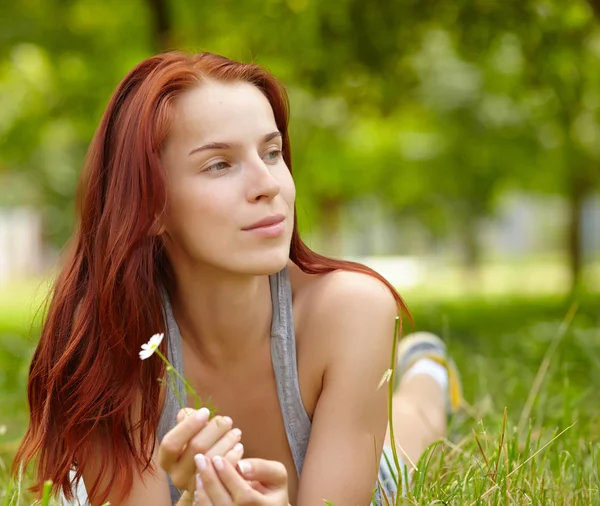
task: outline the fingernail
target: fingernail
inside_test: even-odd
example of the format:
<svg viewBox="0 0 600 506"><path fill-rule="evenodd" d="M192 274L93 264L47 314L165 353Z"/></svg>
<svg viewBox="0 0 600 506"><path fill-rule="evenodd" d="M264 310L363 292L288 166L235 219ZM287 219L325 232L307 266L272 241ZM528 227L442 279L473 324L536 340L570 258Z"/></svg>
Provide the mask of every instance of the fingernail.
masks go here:
<svg viewBox="0 0 600 506"><path fill-rule="evenodd" d="M212 460L214 465L217 470L223 470L224 466L224 464L223 459L219 456L215 456Z"/></svg>
<svg viewBox="0 0 600 506"><path fill-rule="evenodd" d="M228 425L232 425L233 424L233 420L230 417L226 416L222 418Z"/></svg>
<svg viewBox="0 0 600 506"><path fill-rule="evenodd" d="M197 419L204 422L208 420L210 412L207 408L202 408L197 411L196 411L195 415Z"/></svg>
<svg viewBox="0 0 600 506"><path fill-rule="evenodd" d="M196 464L199 470L203 471L207 469L207 464L205 456L202 454L197 454L194 458Z"/></svg>
<svg viewBox="0 0 600 506"><path fill-rule="evenodd" d="M231 431L234 436L238 438L241 437L242 432L241 431L239 428L235 428Z"/></svg>
<svg viewBox="0 0 600 506"><path fill-rule="evenodd" d="M243 453L244 447L242 443L237 443L233 448L234 451L238 453Z"/></svg>
<svg viewBox="0 0 600 506"><path fill-rule="evenodd" d="M238 461L238 466L242 474L245 475L249 474L251 472L252 468L251 464L248 462L243 460L239 462Z"/></svg>
<svg viewBox="0 0 600 506"><path fill-rule="evenodd" d="M198 489L202 489L203 487L203 483L201 478L199 474L196 474L196 488Z"/></svg>

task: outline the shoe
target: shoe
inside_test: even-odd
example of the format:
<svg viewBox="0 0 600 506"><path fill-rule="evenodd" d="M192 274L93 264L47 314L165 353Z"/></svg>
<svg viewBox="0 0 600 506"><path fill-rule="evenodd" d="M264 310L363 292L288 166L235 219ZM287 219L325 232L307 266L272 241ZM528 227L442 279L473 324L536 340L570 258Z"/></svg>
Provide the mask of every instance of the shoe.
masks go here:
<svg viewBox="0 0 600 506"><path fill-rule="evenodd" d="M429 359L441 365L446 368L448 375L448 388L446 394L446 408L448 415L456 414L460 409L464 401L462 384L457 366L454 361L449 355L445 344L439 337L432 333L426 332L416 332L408 335L400 339L398 346L397 357L397 364L395 388L397 388L403 375L408 371L411 366L421 359Z"/></svg>

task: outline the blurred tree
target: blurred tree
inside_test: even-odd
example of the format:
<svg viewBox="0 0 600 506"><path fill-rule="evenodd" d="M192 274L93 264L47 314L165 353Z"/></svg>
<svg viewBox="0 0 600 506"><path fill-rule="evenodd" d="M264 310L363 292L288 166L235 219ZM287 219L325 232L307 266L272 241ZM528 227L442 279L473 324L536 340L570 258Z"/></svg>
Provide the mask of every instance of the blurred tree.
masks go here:
<svg viewBox="0 0 600 506"><path fill-rule="evenodd" d="M167 0L146 0L149 10L152 14L153 42L153 46L154 52L162 52L174 49L176 48L172 43L172 35L173 29L171 17L169 1Z"/></svg>
<svg viewBox="0 0 600 506"><path fill-rule="evenodd" d="M182 0L21 0L0 6L0 126L0 203L28 202L44 209L48 237L60 246L71 229L73 189L86 148L112 90L127 71L146 56L164 49L210 50L240 60L264 64L286 83L291 96L295 173L300 196L299 207L306 228L319 228L328 252L340 253L339 223L343 208L350 202L373 194L399 214L410 213L428 226L434 236L454 235L462 238L465 265L476 266L480 255L476 232L481 218L494 212L496 197L509 187L559 193L568 197L572 207L568 247L574 284L581 273L581 205L587 194L599 188L600 127L598 123L600 36L594 12L599 13L599 0L575 0L566 4L557 0L459 0L451 3L438 0L390 0L318 2L307 0L224 0L199 4Z"/></svg>
<svg viewBox="0 0 600 506"><path fill-rule="evenodd" d="M62 245L68 237L72 228L74 191L78 175L87 147L115 84L137 62L151 53L149 17L144 5L137 2L82 0L28 0L2 4L0 18L0 104L2 115L0 122L0 165L8 173L3 177L0 204L29 204L43 211L46 237L57 245Z"/></svg>
<svg viewBox="0 0 600 506"><path fill-rule="evenodd" d="M580 284L583 261L582 218L584 200L600 188L600 124L598 115L600 110L600 28L591 6L597 6L596 2L589 3L581 1L565 5L552 2L539 3L539 18L544 27L534 36L523 34L522 39L526 60L536 62L527 68L524 78L524 92L521 96L528 109L538 140L538 161L534 166L537 170L526 171L522 174L525 185L531 188L561 193L568 199L570 218L566 238L573 289Z"/></svg>

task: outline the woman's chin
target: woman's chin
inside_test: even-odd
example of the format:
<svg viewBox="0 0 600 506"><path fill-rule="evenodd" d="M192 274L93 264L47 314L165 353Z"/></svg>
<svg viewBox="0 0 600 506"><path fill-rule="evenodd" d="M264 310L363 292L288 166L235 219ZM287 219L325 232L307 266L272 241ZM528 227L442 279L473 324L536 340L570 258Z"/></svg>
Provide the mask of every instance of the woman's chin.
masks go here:
<svg viewBox="0 0 600 506"><path fill-rule="evenodd" d="M271 252L260 255L254 255L250 258L245 259L242 269L246 273L254 275L270 275L279 272L287 266L289 259L289 251L283 252Z"/></svg>

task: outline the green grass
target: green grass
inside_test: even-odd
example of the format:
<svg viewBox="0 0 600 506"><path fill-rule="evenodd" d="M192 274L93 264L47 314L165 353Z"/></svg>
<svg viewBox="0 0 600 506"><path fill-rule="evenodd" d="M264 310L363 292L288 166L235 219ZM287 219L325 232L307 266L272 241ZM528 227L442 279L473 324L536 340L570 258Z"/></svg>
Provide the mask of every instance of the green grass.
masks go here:
<svg viewBox="0 0 600 506"><path fill-rule="evenodd" d="M577 310L567 326L564 321L574 301L560 296L536 297L499 296L430 300L407 298L416 322L416 329L433 331L445 337L461 371L469 407L463 416L452 421L448 440L433 445L419 462L409 495L397 504L433 504L473 505L524 504L588 505L600 503L600 456L598 443L600 415L600 295L579 298ZM33 498L25 491L27 479L23 480L17 501L17 486L10 491L7 470L27 420L25 390L28 366L37 330L29 339L32 307L25 289L0 296L0 425L5 427L0 436L0 504L33 505ZM406 322L404 333L411 330Z"/></svg>
<svg viewBox="0 0 600 506"><path fill-rule="evenodd" d="M600 412L600 311L597 297L584 298L577 303L556 297L541 299L470 299L415 307L414 314L418 330L432 330L445 336L462 373L467 399L472 401L466 415L451 422L449 440L436 443L423 456L413 477L413 485L407 497L400 500L396 504L486 504L576 504L583 505L600 504L600 453L598 445L598 423Z"/></svg>

